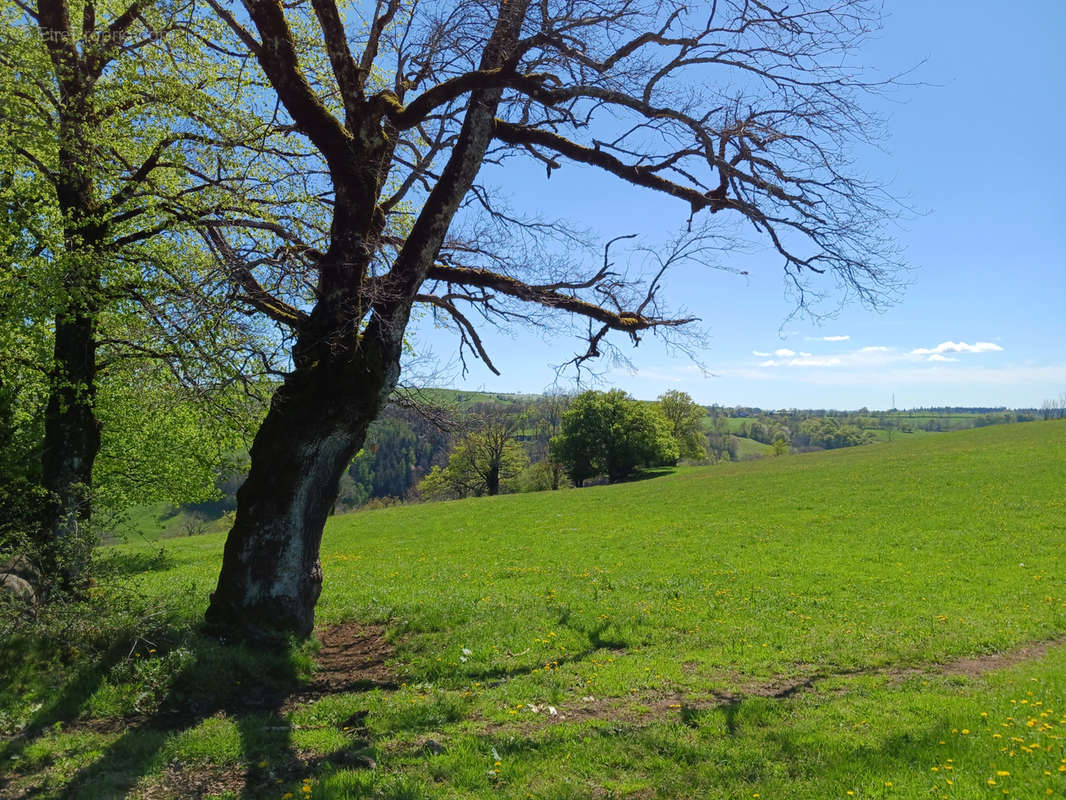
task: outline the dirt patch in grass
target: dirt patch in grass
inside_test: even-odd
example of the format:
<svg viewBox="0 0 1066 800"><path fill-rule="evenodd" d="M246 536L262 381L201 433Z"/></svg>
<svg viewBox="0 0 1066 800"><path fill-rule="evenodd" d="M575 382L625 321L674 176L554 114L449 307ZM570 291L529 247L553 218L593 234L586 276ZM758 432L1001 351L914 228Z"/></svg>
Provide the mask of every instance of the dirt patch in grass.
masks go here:
<svg viewBox="0 0 1066 800"><path fill-rule="evenodd" d="M388 663L394 653L394 647L386 641L384 627L355 622L344 622L322 629L318 635L321 647L315 657L316 668L312 675L312 681L291 694L280 707L283 712L326 695L347 692L367 691L378 688L391 690L398 688L398 681Z"/></svg>
<svg viewBox="0 0 1066 800"><path fill-rule="evenodd" d="M394 652L393 646L386 641L384 628L355 622L346 622L324 629L319 636L321 648L316 656L317 668L314 674L312 687L324 693L339 692L378 687L395 689L396 683L395 676L387 664Z"/></svg>
<svg viewBox="0 0 1066 800"><path fill-rule="evenodd" d="M781 699L812 689L824 680L857 675L876 675L886 677L897 683L910 678L924 676L957 676L976 677L1042 658L1052 649L1066 645L1066 635L1049 640L1021 645L1006 651L979 656L957 659L940 664L917 665L904 667L888 666L824 672L812 671L812 665L804 665L806 674L778 676L766 682L742 685L736 692L724 695L726 702L745 696L757 696Z"/></svg>
<svg viewBox="0 0 1066 800"><path fill-rule="evenodd" d="M131 796L140 800L190 800L211 795L220 795L228 792L234 795L247 795L248 783L245 769L234 767L224 767L208 764L189 766L177 764L168 764L160 775L153 779L149 785L140 787L132 792ZM280 794L273 786L275 794Z"/></svg>
<svg viewBox="0 0 1066 800"><path fill-rule="evenodd" d="M975 677L1026 662L1042 658L1052 649L1066 645L1066 635L1049 640L1025 645L1003 652L949 662L933 672L941 674Z"/></svg>

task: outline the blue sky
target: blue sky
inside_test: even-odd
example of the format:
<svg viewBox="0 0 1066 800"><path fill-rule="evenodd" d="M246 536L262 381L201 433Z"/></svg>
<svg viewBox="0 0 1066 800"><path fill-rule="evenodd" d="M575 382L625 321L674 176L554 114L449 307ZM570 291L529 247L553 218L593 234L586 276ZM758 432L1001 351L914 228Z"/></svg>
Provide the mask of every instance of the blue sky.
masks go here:
<svg viewBox="0 0 1066 800"><path fill-rule="evenodd" d="M888 408L939 405L1031 407L1066 391L1066 158L1060 142L1066 119L1066 3L1029 1L1006 9L1000 2L938 3L898 0L886 4L886 28L863 49L863 61L883 76L923 62L911 76L927 85L898 91L873 108L887 118L885 149L857 154L862 171L879 180L916 212L890 229L913 270L901 301L878 312L851 305L819 323L789 316L794 306L787 298L779 260L763 248L722 255L722 265L749 273L687 269L666 285L665 300L700 317L708 340L697 356L707 371L648 336L636 350L617 340L636 370L601 363L601 387L620 387L646 400L674 387L688 392L699 402L777 407ZM503 185L516 198L567 217L605 238L638 232L646 245L665 241L686 221L688 208L677 201L634 191L568 163L547 181L539 169ZM465 378L452 371L445 384L503 392L541 392L557 379L553 366L569 359L580 344L562 333L524 330L485 333L486 344L502 376L496 377L476 361ZM446 363L454 356L456 341L422 324L414 337L416 348Z"/></svg>

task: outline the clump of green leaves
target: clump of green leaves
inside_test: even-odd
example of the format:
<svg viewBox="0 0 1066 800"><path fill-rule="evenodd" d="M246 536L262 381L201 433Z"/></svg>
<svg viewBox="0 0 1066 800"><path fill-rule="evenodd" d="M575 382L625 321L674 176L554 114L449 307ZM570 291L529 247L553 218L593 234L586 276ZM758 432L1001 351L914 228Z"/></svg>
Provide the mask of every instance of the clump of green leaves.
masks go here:
<svg viewBox="0 0 1066 800"><path fill-rule="evenodd" d="M706 439L703 429L703 421L707 414L706 409L695 402L688 393L677 390L669 390L658 397L658 408L670 424L671 432L678 444L680 458L699 461L706 457Z"/></svg>
<svg viewBox="0 0 1066 800"><path fill-rule="evenodd" d="M640 468L675 464L680 456L680 450L669 423L659 408L640 403L621 390L602 392L590 390L575 398L563 416L561 433L552 440L552 456L559 461L576 485L580 486L588 479L604 473L611 483L627 478Z"/></svg>

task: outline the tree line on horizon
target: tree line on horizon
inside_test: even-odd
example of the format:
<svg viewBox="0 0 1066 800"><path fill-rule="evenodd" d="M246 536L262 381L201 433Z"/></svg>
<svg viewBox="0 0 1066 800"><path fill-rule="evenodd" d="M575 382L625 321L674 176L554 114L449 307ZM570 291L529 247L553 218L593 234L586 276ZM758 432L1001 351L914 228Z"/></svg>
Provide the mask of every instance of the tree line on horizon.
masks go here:
<svg viewBox="0 0 1066 800"><path fill-rule="evenodd" d="M366 443L341 478L333 514L405 503L559 489L627 479L647 468L684 464L701 465L873 444L903 434L943 431L1039 419L1033 410L974 407L940 407L935 414L925 410L886 412L797 409L769 411L747 406L698 405L687 393L671 389L654 401L638 401L618 390L530 395L453 391L429 390L430 406L390 403L369 430ZM216 519L235 509L235 497L247 460L229 466L217 479L219 498L172 508L171 514L183 510L205 520ZM629 429L618 423L613 438L607 435L605 421L610 413L623 418L622 410L629 411ZM745 440L767 446L754 454L741 443Z"/></svg>

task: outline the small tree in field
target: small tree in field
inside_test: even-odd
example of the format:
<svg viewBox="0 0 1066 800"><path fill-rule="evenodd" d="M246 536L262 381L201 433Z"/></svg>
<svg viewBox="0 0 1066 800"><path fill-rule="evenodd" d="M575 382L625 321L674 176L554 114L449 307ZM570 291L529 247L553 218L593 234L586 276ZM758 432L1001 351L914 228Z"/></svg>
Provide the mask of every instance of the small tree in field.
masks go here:
<svg viewBox="0 0 1066 800"><path fill-rule="evenodd" d="M420 484L419 491L428 499L447 499L499 494L528 464L528 457L522 446L513 437L523 416L496 411L480 420L479 429L464 436L454 448L445 467L435 467Z"/></svg>
<svg viewBox="0 0 1066 800"><path fill-rule="evenodd" d="M677 390L669 390L658 398L659 406L664 416L670 424L672 433L678 445L681 458L699 460L706 457L706 437L703 431L703 421L707 414L706 409L696 403L687 393Z"/></svg>
<svg viewBox="0 0 1066 800"><path fill-rule="evenodd" d="M552 454L562 465L577 487L595 475L606 474L610 483L629 477L640 467L675 464L679 457L679 449L668 422L657 407L635 401L619 389L604 393L589 391L577 396L563 417L562 432L552 442Z"/></svg>

